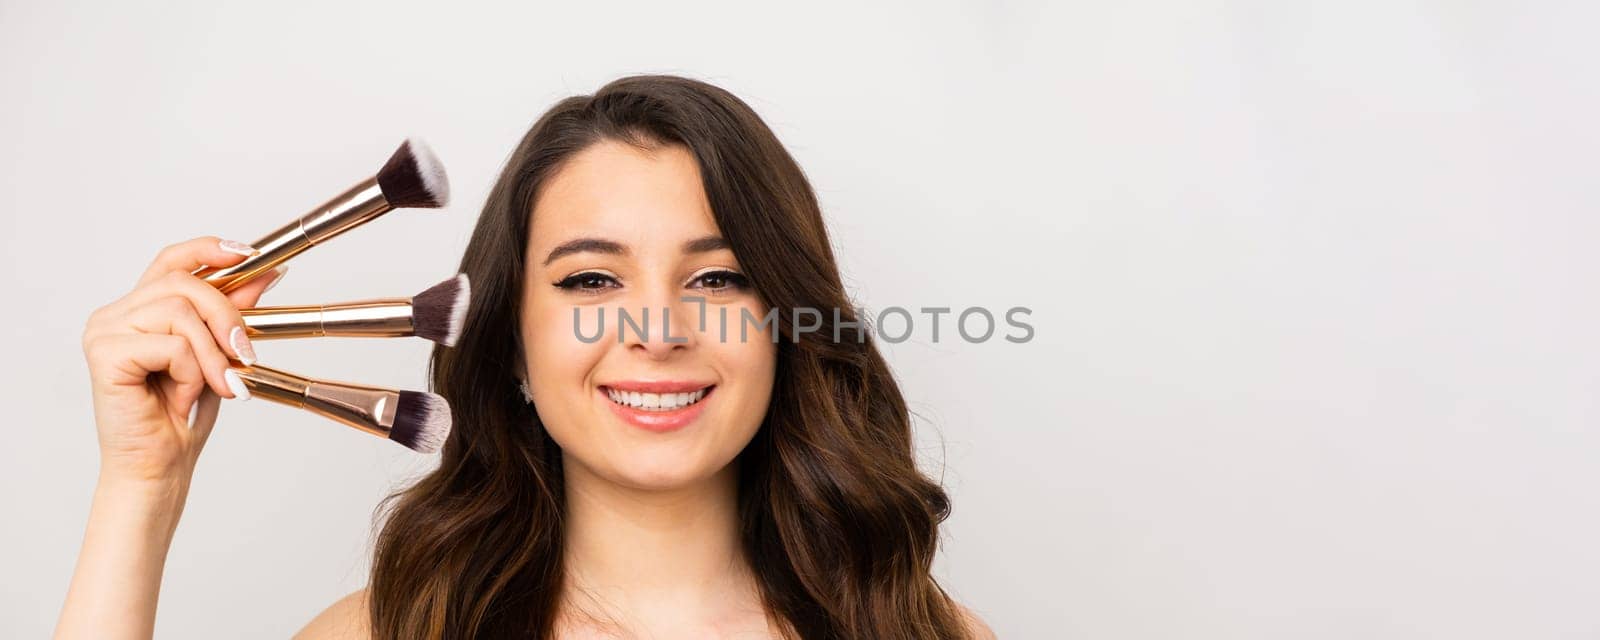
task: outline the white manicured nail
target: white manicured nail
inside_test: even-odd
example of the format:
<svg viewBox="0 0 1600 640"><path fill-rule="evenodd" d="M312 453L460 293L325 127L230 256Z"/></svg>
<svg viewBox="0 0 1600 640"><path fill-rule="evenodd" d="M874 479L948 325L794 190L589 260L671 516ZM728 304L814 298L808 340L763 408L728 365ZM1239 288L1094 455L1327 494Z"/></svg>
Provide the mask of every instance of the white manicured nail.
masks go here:
<svg viewBox="0 0 1600 640"><path fill-rule="evenodd" d="M253 346L245 334L244 330L240 326L235 326L230 330L229 339L230 346L234 351L237 358L247 366L252 365L256 362L256 355L253 349Z"/></svg>
<svg viewBox="0 0 1600 640"><path fill-rule="evenodd" d="M218 247L227 252L245 256L253 256L259 253L257 249L245 243L229 240L221 240Z"/></svg>
<svg viewBox="0 0 1600 640"><path fill-rule="evenodd" d="M279 283L288 270L288 264L280 265L273 270L275 274L270 281L262 291L263 294L269 291Z"/></svg>
<svg viewBox="0 0 1600 640"><path fill-rule="evenodd" d="M231 369L224 371L224 377L229 390L235 395L236 399L246 401L251 399L251 393L241 377Z"/></svg>

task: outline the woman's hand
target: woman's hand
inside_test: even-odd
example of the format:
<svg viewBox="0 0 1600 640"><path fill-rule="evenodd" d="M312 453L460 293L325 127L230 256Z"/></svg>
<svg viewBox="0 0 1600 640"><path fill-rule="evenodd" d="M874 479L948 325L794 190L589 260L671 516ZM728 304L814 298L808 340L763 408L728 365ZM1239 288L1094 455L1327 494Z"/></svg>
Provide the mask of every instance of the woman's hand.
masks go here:
<svg viewBox="0 0 1600 640"><path fill-rule="evenodd" d="M93 312L83 332L83 347L89 370L102 466L77 564L56 631L56 638L151 638L164 561L186 498L195 463L215 421L220 397L248 397L243 383L228 370L230 357L251 363L255 356L244 333L240 307L254 306L260 295L283 275L283 271L265 274L226 295L191 274L202 265L225 267L235 265L254 252L250 247L205 236L168 247L159 254L129 294Z"/></svg>
<svg viewBox="0 0 1600 640"><path fill-rule="evenodd" d="M89 370L100 447L102 481L159 483L186 487L199 454L215 421L218 398L249 398L240 379L228 370L230 357L250 364L255 360L238 308L253 306L264 290L277 282L282 272L269 272L227 295L191 274L202 265L225 267L239 263L255 251L244 244L203 237L172 245L160 252L130 293L94 312L85 326L82 343Z"/></svg>

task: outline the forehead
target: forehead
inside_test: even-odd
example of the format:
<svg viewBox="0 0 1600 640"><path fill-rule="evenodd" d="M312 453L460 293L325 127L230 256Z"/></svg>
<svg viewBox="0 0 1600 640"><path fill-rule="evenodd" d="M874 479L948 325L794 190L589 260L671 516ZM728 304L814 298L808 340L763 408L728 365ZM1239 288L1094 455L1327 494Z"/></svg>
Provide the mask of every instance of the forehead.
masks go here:
<svg viewBox="0 0 1600 640"><path fill-rule="evenodd" d="M548 247L579 236L604 236L637 245L658 241L676 243L687 237L698 237L718 232L702 183L698 164L689 150L681 145L665 145L646 150L621 142L606 140L592 145L569 158L560 169L545 182L535 204L530 227L529 248Z"/></svg>

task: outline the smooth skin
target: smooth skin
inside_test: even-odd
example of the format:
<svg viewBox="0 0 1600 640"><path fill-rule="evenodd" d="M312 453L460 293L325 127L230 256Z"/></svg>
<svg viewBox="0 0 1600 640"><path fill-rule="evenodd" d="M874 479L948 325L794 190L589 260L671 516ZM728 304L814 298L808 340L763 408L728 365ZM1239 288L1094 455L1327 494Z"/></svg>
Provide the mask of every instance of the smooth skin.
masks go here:
<svg viewBox="0 0 1600 640"><path fill-rule="evenodd" d="M571 586L563 595L559 632L568 637L773 638L754 577L739 548L736 458L760 427L770 400L778 354L769 331L751 332L746 341L717 339L720 310L737 320L744 311L759 319L767 309L746 281L730 247L691 251L691 242L722 237L702 188L697 160L681 145L646 151L620 142L604 142L578 153L548 184L532 212L522 326L529 383L541 421L563 451L569 532L566 558ZM715 384L695 422L666 433L645 430L618 417L600 387L610 382L676 380ZM586 251L548 260L554 248L577 239L599 239L619 244L622 253ZM649 336L623 329L615 314L619 307L637 319L650 312ZM573 328L575 309L586 335L603 325L602 339L589 344L576 339ZM699 332L699 304L684 297L705 299L707 326ZM670 309L671 325L661 322L663 309ZM601 326L599 309L611 311Z"/></svg>

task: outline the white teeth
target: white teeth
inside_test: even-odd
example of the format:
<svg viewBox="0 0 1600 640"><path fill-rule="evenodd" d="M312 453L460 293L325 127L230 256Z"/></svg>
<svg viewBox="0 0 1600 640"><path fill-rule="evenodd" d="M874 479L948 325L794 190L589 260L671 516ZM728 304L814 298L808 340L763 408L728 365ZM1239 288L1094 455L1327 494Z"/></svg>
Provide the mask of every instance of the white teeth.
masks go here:
<svg viewBox="0 0 1600 640"><path fill-rule="evenodd" d="M611 401L628 407L652 411L668 411L678 409L695 403L704 397L706 390L702 389L694 392L659 394L653 393L627 392L607 389L607 394Z"/></svg>

